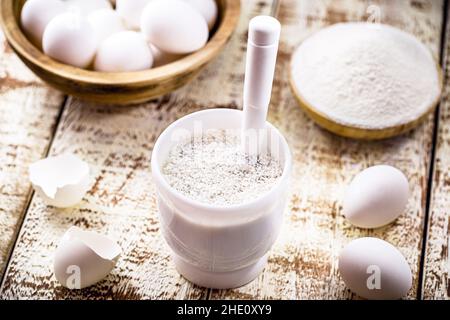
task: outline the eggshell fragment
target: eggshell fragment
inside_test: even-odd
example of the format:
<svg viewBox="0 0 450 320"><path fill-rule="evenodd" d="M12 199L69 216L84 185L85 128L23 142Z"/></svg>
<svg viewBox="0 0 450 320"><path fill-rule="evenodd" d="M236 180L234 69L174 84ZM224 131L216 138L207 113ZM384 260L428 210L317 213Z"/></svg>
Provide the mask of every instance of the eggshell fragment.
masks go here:
<svg viewBox="0 0 450 320"><path fill-rule="evenodd" d="M59 15L50 21L45 30L43 38L43 49L45 54L63 63L82 68L85 68L90 65L95 55L97 47L97 38L94 30L90 23L83 17L78 14L72 12L68 12Z"/></svg>
<svg viewBox="0 0 450 320"><path fill-rule="evenodd" d="M141 30L147 38L149 42L166 52L176 54L185 54L193 52L203 47L207 43L209 31L205 20L199 12L190 5L181 0L173 0L169 1L163 0L152 0L145 8L141 18Z"/></svg>
<svg viewBox="0 0 450 320"><path fill-rule="evenodd" d="M143 35L137 32L131 31L124 31L112 35L102 42L97 52L94 64L94 69L98 71L109 72L121 72L145 70L151 68L153 61L152 53Z"/></svg>
<svg viewBox="0 0 450 320"><path fill-rule="evenodd" d="M57 280L65 287L72 289L82 289L98 282L106 277L114 267L121 253L121 248L112 240L104 236L94 232L85 231L73 225L64 235L61 240L55 253L54 262L54 273Z"/></svg>
<svg viewBox="0 0 450 320"><path fill-rule="evenodd" d="M89 22L93 28L97 36L97 39L99 44L111 35L125 30L125 27L121 18L117 13L117 12L111 9L100 9L96 10L89 14L88 19Z"/></svg>
<svg viewBox="0 0 450 320"><path fill-rule="evenodd" d="M83 16L87 16L94 11L101 9L111 9L113 8L111 2L108 0L66 0L69 10L76 11L80 11L75 13L79 13Z"/></svg>
<svg viewBox="0 0 450 320"><path fill-rule="evenodd" d="M212 0L183 0L185 1L191 5L197 10L199 11L206 21L208 25L210 31L213 27L217 19L218 13L218 9L216 1Z"/></svg>
<svg viewBox="0 0 450 320"><path fill-rule="evenodd" d="M406 295L412 286L412 274L409 265L401 253L393 246L388 242L375 238L366 237L354 240L347 245L341 252L339 258L339 271L347 287L352 291L363 298L377 300L389 300L398 299Z"/></svg>
<svg viewBox="0 0 450 320"><path fill-rule="evenodd" d="M40 160L30 165L29 170L29 174L30 180L36 192L47 204L59 207L70 207L80 202L89 188L90 179L89 178L89 168L88 164L72 154L65 154Z"/></svg>
<svg viewBox="0 0 450 320"><path fill-rule="evenodd" d="M346 193L343 204L343 212L346 218L353 224L359 227L366 228L377 228L385 225L395 220L404 211L408 201L409 191L409 186L408 181L404 174L396 168L385 165L381 165L371 167L363 171L356 176L351 183Z"/></svg>
<svg viewBox="0 0 450 320"><path fill-rule="evenodd" d="M21 12L21 25L28 39L36 46L41 49L42 47L42 39L44 31L49 22L56 16L66 10L65 4L59 0L27 0L24 5Z"/></svg>
<svg viewBox="0 0 450 320"><path fill-rule="evenodd" d="M174 54L168 53L161 50L155 46L151 44L150 43L150 47L153 57L153 67L157 67L168 64L182 58L183 56L184 55Z"/></svg>
<svg viewBox="0 0 450 320"><path fill-rule="evenodd" d="M116 0L116 9L118 13L123 19L128 28L135 30L139 30L140 26L140 22L142 13L145 7L151 0Z"/></svg>

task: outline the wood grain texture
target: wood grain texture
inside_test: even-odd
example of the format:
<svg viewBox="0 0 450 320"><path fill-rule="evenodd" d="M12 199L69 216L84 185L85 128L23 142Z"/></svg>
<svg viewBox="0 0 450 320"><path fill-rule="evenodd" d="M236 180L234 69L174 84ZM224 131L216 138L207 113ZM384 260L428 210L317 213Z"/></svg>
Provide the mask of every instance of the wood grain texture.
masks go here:
<svg viewBox="0 0 450 320"><path fill-rule="evenodd" d="M429 214L424 269L423 273L424 275L422 293L422 298L427 299L450 299L450 220L449 216L450 174L450 40L449 36L450 32L450 23L447 23L444 57L444 72L445 84L442 101L440 107L439 122L436 145L436 152L434 164L434 173L432 182L431 199ZM450 15L450 6L448 12Z"/></svg>
<svg viewBox="0 0 450 320"><path fill-rule="evenodd" d="M293 152L294 164L291 199L281 234L270 255L268 266L256 281L236 290L211 291L210 298L234 299L238 298L287 299L331 299L356 298L346 289L337 269L337 257L342 247L351 240L363 236L375 236L391 242L403 253L411 267L415 279L407 298L416 298L418 294L418 281L425 213L426 194L432 142L433 122L431 117L414 131L397 138L376 142L359 142L337 137L315 126L299 108L290 91L288 83L288 71L291 51L308 35L326 25L343 21L359 21L368 19L368 4L378 5L381 10L381 21L401 28L416 35L428 45L435 54L439 55L443 3L439 1L355 1L351 0L313 1L282 0L278 16L283 25L283 29L269 120L284 133ZM341 214L341 201L346 186L355 174L369 166L382 163L393 165L404 171L410 181L411 195L406 212L391 225L372 231L352 227Z"/></svg>
<svg viewBox="0 0 450 320"><path fill-rule="evenodd" d="M31 194L30 184L27 177L28 165L42 157L46 152L51 139L56 121L63 99L62 95L44 86L19 60L11 51L0 30L0 279L3 273L10 250L17 235L18 228L21 222Z"/></svg>
<svg viewBox="0 0 450 320"><path fill-rule="evenodd" d="M60 63L46 56L29 41L21 30L19 22L20 13L25 0L1 0L0 5L0 21L5 31L5 35L11 46L28 67L42 79L52 86L68 94L91 101L106 103L125 104L143 102L179 88L192 80L205 65L214 59L228 41L236 26L240 2L236 0L217 0L219 15L217 26L207 44L199 50L180 59L176 62L152 69L135 72L108 73L82 69Z"/></svg>
<svg viewBox="0 0 450 320"><path fill-rule="evenodd" d="M207 290L195 287L178 275L170 259L169 249L160 235L154 186L151 179L150 164L151 151L156 138L171 122L191 112L210 107L228 107L235 108L240 104L243 80L245 45L249 17L262 13L269 13L270 1L248 1L243 2L242 15L238 29L225 51L188 86L171 94L146 104L126 107L86 104L77 100L70 100L66 106L51 149L51 155L71 151L90 163L93 173L92 189L78 207L62 210L46 206L37 196L33 198L0 290L0 299L34 298L39 299L85 298L100 299L199 299L207 297ZM54 251L61 236L72 225L103 233L117 240L124 252L117 266L105 280L90 288L79 291L69 291L59 285L53 275L52 261Z"/></svg>

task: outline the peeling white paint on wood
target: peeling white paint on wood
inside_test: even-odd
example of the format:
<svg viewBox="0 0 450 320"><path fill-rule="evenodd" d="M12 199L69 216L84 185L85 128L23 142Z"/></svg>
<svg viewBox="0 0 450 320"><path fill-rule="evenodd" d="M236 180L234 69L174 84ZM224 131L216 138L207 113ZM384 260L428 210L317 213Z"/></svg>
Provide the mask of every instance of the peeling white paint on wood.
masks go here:
<svg viewBox="0 0 450 320"><path fill-rule="evenodd" d="M0 276L6 267L7 258L11 250L31 194L31 190L27 172L29 164L40 159L45 154L51 139L59 111L62 105L63 97L60 93L50 89L41 82L24 66L7 45L3 35L0 30Z"/></svg>
<svg viewBox="0 0 450 320"><path fill-rule="evenodd" d="M448 35L450 31L450 24L448 24L444 55L445 67L444 75L446 82L440 107L440 112L435 161L434 162L434 172L429 215L424 268L423 292L421 296L425 299L450 299L450 199L450 89L450 41Z"/></svg>

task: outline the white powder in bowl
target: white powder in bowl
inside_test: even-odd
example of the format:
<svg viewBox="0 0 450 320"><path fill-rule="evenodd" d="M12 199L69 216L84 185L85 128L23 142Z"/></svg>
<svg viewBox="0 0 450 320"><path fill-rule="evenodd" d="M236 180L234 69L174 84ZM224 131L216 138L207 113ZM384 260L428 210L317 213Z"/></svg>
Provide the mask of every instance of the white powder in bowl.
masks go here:
<svg viewBox="0 0 450 320"><path fill-rule="evenodd" d="M381 129L405 124L417 119L429 110L440 94L440 81L436 62L427 47L414 37L398 29L389 26L364 23L345 23L331 26L318 32L303 42L293 55L291 67L292 77L297 90L305 101L332 120L341 124L366 129Z"/></svg>
<svg viewBox="0 0 450 320"><path fill-rule="evenodd" d="M283 170L279 161L270 155L258 156L247 156L242 151L239 135L223 130L209 130L204 134L190 139L173 147L169 154L168 158L162 169L164 175L170 186L190 198L204 203L222 206L241 204L256 199L269 191L282 175Z"/></svg>

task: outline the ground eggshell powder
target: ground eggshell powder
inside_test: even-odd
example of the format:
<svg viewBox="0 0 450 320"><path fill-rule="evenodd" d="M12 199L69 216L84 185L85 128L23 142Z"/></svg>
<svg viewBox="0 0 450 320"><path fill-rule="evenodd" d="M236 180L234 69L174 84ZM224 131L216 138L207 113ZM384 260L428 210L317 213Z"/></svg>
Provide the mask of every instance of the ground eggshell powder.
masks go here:
<svg viewBox="0 0 450 320"><path fill-rule="evenodd" d="M340 124L369 129L381 129L401 125L415 120L425 113L438 98L440 93L440 82L436 63L427 47L411 35L395 28L384 25L361 23L345 23L334 25L320 31L303 42L293 55L291 68L294 85L304 100L332 120Z"/></svg>
<svg viewBox="0 0 450 320"><path fill-rule="evenodd" d="M168 183L179 192L192 199L204 203L222 206L242 204L258 198L270 190L282 175L283 170L278 160L268 154L259 157L253 156L249 157L242 152L239 135L230 133L224 130L210 130L203 135L194 137L173 147L162 170Z"/></svg>

